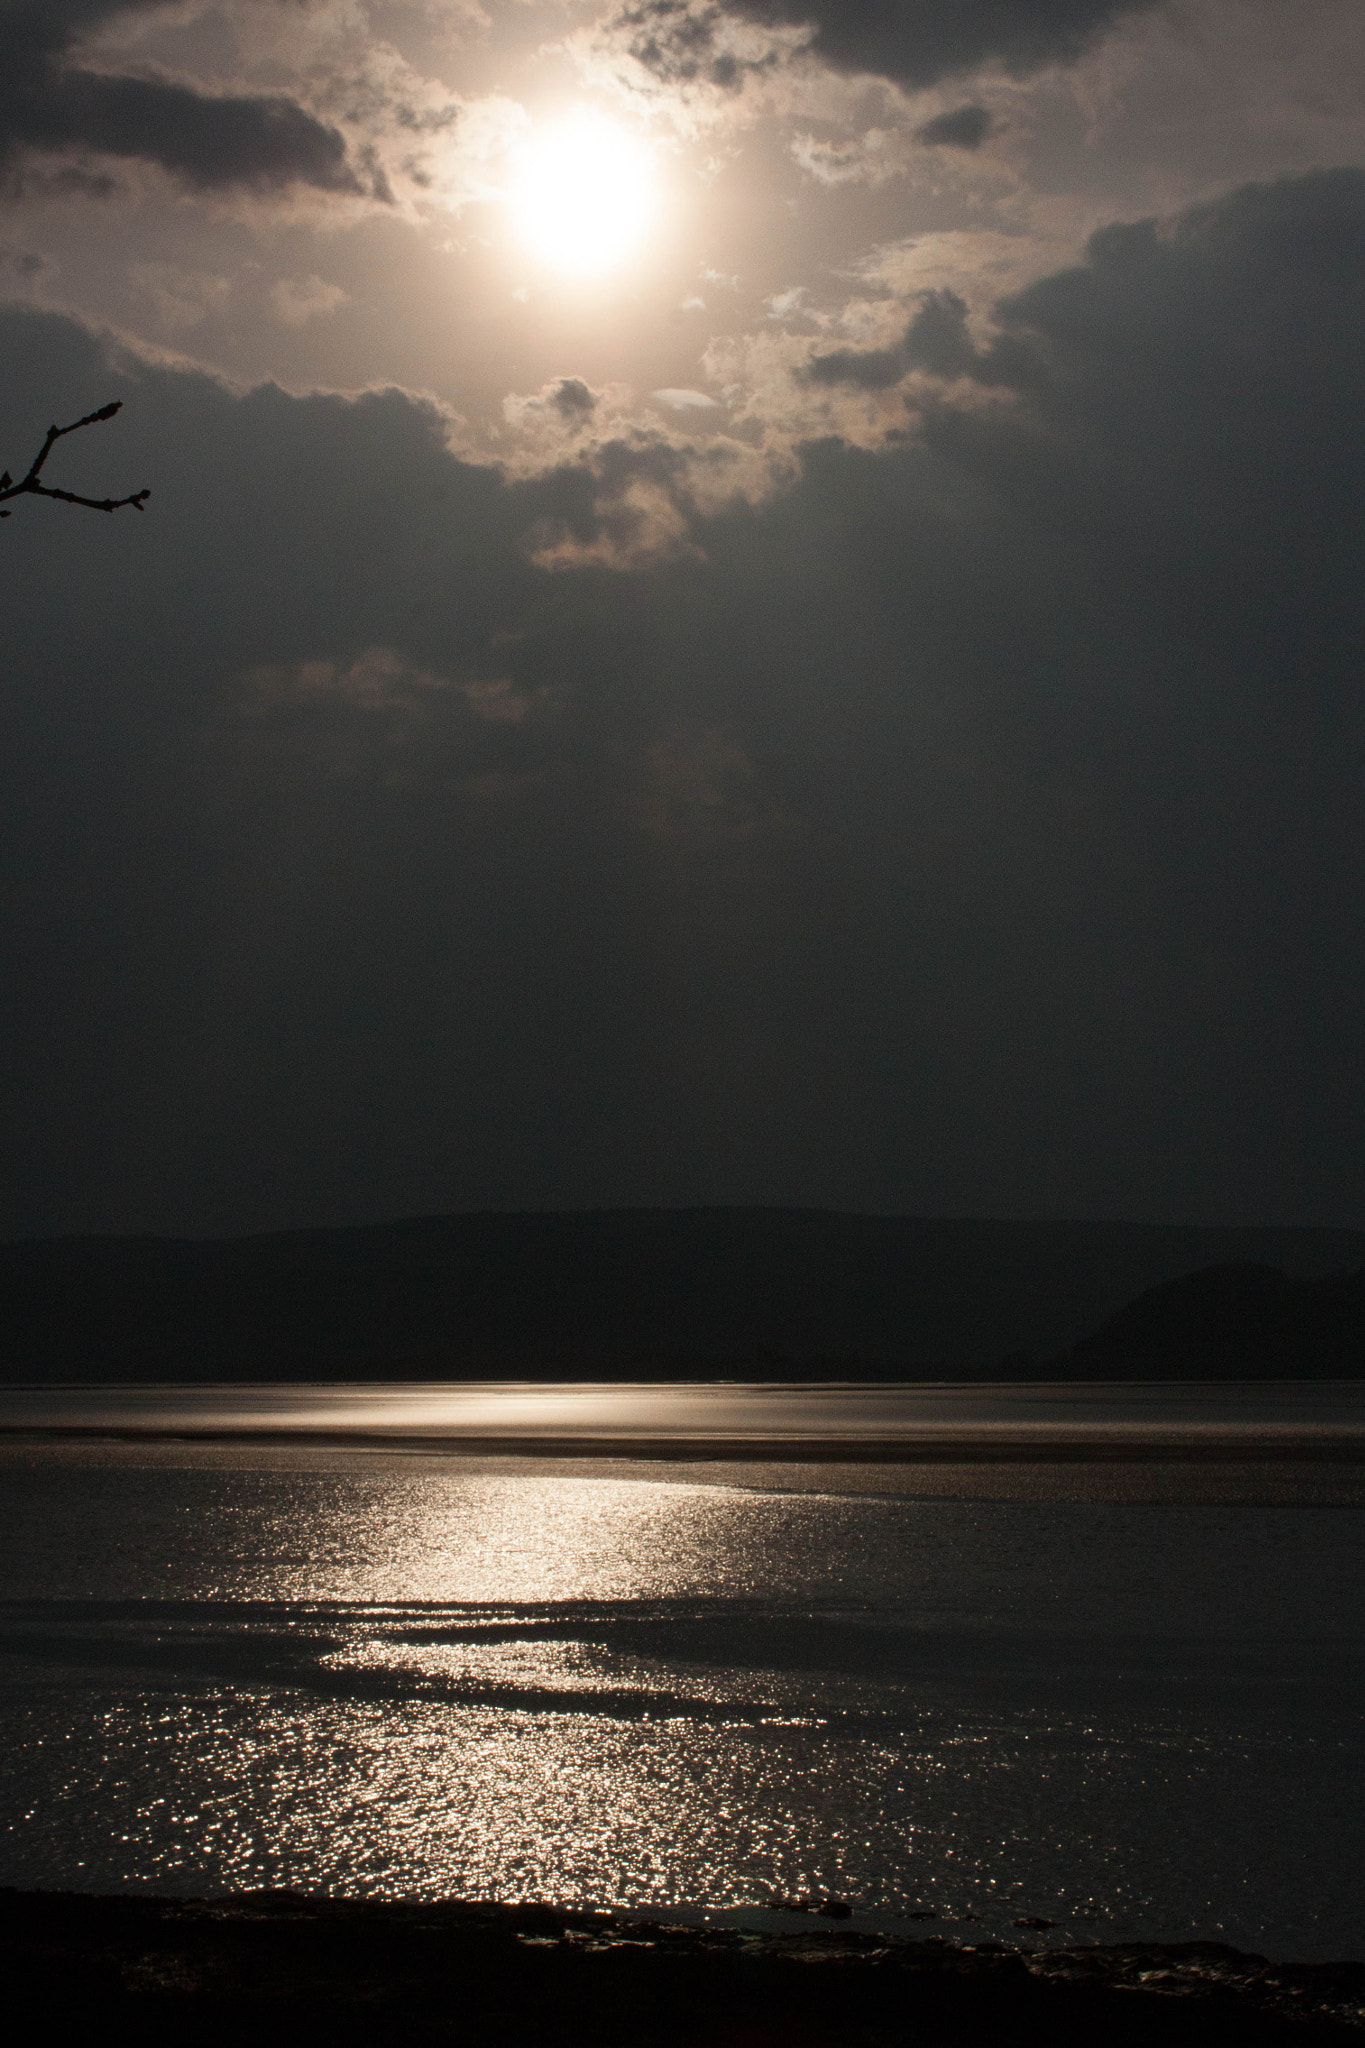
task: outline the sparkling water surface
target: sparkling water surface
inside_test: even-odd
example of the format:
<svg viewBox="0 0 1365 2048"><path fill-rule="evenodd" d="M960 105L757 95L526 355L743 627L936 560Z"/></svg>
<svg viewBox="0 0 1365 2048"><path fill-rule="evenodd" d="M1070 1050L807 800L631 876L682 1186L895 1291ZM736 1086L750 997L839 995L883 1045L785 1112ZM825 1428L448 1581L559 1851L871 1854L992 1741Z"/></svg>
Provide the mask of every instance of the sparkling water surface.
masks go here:
<svg viewBox="0 0 1365 2048"><path fill-rule="evenodd" d="M766 1918L774 1897L818 1892L849 1901L870 1925L936 1914L919 1932L1017 1941L1215 1936L1286 1957L1365 1953L1365 1886L1360 1869L1365 1474L1351 1462L1294 1461L859 1465L518 1458L319 1446L11 1440L0 1449L0 1725L0 1883L193 1893L245 1886L612 1903ZM1229 1421L1255 1424L1268 1396L1255 1389ZM1049 1935L1012 1927L1029 1915L1059 1923Z"/></svg>

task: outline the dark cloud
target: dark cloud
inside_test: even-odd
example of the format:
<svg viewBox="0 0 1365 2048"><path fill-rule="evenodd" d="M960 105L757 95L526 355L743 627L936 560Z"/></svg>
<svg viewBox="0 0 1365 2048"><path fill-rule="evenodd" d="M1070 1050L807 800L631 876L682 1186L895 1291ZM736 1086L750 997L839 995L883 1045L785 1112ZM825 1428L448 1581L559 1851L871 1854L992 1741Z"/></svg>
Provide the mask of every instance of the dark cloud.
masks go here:
<svg viewBox="0 0 1365 2048"><path fill-rule="evenodd" d="M809 28L810 47L835 68L885 77L915 89L995 63L1014 76L1026 75L1052 62L1074 60L1115 21L1161 4L1161 0L725 0L725 5L696 5L694 0L641 0L613 15L610 23L642 65L674 83L706 78L722 86L736 85L745 72L772 64L773 57L741 60L723 46L718 33L726 17L774 28ZM975 146L947 134L931 139Z"/></svg>
<svg viewBox="0 0 1365 2048"><path fill-rule="evenodd" d="M360 192L362 184L346 159L345 139L286 96L210 96L163 78L112 75L82 68L71 52L84 32L117 15L150 10L158 0L6 0L0 11L0 167L13 172L30 153L90 153L153 162L192 187L273 190L295 183L335 192Z"/></svg>
<svg viewBox="0 0 1365 2048"><path fill-rule="evenodd" d="M982 382L1007 380L992 377L989 361L975 347L968 333L966 305L957 295L947 290L926 294L904 337L902 353L909 364L946 378L969 375Z"/></svg>
<svg viewBox="0 0 1365 2048"><path fill-rule="evenodd" d="M55 266L49 258L39 252L17 248L0 244L0 270L6 271L31 286L54 271Z"/></svg>
<svg viewBox="0 0 1365 2048"><path fill-rule="evenodd" d="M995 339L974 344L952 299L927 300L898 355L992 383L989 402L948 384L914 440L877 454L829 440L805 450L799 479L764 505L690 512L680 451L627 443L521 484L451 455L440 415L407 395L240 397L187 372L108 363L76 326L30 312L0 319L0 448L12 466L44 422L124 397L116 423L63 445L61 481L77 491L116 472L153 487L147 517L120 525L37 504L5 524L7 683L0 706L0 1215L4 1228L224 1228L462 1207L750 1199L912 1211L1330 1221L1356 1217L1365 1104L1365 715L1360 562L1365 551L1365 175L1344 171L1239 192L1175 221L1106 229L1083 262L998 306ZM527 537L545 526L600 540L623 490L667 492L696 546L648 572L536 570Z"/></svg>
<svg viewBox="0 0 1365 2048"><path fill-rule="evenodd" d="M988 350L978 350L968 331L966 303L954 292L943 290L926 293L900 344L890 348L827 350L813 355L803 371L805 380L818 385L843 385L870 390L891 388L915 368L945 379L968 377L984 386L1015 383L1033 360L1031 353L1024 359L1014 338L1000 335Z"/></svg>
<svg viewBox="0 0 1365 2048"><path fill-rule="evenodd" d="M597 397L580 377L566 377L558 380L553 389L551 401L556 409L567 418L579 418L591 415L596 408Z"/></svg>
<svg viewBox="0 0 1365 2048"><path fill-rule="evenodd" d="M906 375L909 365L902 346L887 349L864 349L850 348L824 351L813 355L802 373L805 380L818 385L846 385L867 390L887 389L898 383Z"/></svg>
<svg viewBox="0 0 1365 2048"><path fill-rule="evenodd" d="M776 51L742 58L718 45L717 36L725 24L726 10L709 0L631 0L608 16L603 26L609 40L617 41L647 70L668 83L685 85L704 80L728 91L739 87L747 75L773 69L779 59Z"/></svg>
<svg viewBox="0 0 1365 2048"><path fill-rule="evenodd" d="M943 113L922 124L915 132L916 140L926 145L951 147L972 150L979 148L992 131L991 117L987 109L978 105L966 105Z"/></svg>

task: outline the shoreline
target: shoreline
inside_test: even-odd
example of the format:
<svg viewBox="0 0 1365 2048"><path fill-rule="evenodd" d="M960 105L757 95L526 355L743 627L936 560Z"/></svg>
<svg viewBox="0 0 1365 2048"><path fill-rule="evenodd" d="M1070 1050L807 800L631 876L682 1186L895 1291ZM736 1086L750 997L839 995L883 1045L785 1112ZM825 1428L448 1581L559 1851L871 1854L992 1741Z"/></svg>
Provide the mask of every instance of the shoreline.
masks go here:
<svg viewBox="0 0 1365 2048"><path fill-rule="evenodd" d="M162 1428L132 1425L0 1424L0 1444L101 1443L388 1450L451 1457L528 1457L645 1462L757 1462L831 1464L1012 1463L1237 1463L1292 1462L1365 1464L1365 1430L1230 1433L1224 1431L1030 1436L1022 1431L852 1438L650 1435L572 1435L259 1428Z"/></svg>
<svg viewBox="0 0 1365 2048"><path fill-rule="evenodd" d="M0 1935L9 1992L56 2040L135 2029L137 2040L277 2043L483 2042L726 2048L983 2048L1090 2048L1101 2038L1119 2048L1333 2048L1358 2048L1365 2039L1365 1963L1277 1964L1216 1942L1150 1943L1043 1950L820 1929L780 1934L659 1923L645 1912L425 1900L368 1900L292 1892L246 1892L202 1898L1 1890Z"/></svg>

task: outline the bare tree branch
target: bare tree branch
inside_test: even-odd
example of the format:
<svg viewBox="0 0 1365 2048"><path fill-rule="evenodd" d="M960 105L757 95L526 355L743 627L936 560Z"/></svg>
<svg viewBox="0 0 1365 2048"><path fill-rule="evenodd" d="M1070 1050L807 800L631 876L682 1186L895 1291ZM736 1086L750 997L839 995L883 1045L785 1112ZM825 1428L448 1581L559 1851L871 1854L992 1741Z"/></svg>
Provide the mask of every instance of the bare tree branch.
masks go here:
<svg viewBox="0 0 1365 2048"><path fill-rule="evenodd" d="M85 427L111 419L121 408L121 401L115 401L65 427L50 426L41 449L23 478L16 484L6 470L0 477L0 507L8 500L23 495L38 495L110 513L127 505L141 511L150 496L150 489L145 489L118 499L97 500L45 485L39 479L46 460L58 440ZM11 516L7 510L0 509L0 519Z"/></svg>

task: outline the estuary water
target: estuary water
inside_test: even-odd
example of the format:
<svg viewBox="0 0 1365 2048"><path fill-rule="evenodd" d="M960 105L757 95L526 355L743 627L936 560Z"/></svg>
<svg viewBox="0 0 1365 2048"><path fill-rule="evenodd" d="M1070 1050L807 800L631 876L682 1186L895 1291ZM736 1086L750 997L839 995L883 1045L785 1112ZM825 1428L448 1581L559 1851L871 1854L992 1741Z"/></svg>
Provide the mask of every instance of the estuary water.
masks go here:
<svg viewBox="0 0 1365 2048"><path fill-rule="evenodd" d="M848 1901L859 1924L1010 1942L1216 1937L1286 1958L1365 1954L1365 1698L1363 1389L1322 1385L1285 1389L309 1388L11 1390L0 1396L0 1884L201 1893L253 1886L611 1904L780 1925L794 1896ZM897 1435L952 1454L859 1460ZM591 1455L559 1455L577 1433ZM688 1454L726 1438L725 1456Z"/></svg>

